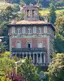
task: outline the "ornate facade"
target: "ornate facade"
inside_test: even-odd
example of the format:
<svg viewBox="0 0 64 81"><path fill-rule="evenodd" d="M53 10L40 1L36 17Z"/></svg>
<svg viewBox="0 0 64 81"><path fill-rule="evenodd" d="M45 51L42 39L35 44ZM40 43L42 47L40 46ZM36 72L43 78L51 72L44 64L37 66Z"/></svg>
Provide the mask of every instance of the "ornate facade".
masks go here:
<svg viewBox="0 0 64 81"><path fill-rule="evenodd" d="M37 65L38 65L38 64L42 66L46 66L50 63L51 59L50 56L54 50L53 48L54 34L55 29L54 29L53 25L45 20L46 21L43 21L39 20L39 14L38 12L39 8L35 6L31 5L27 6L24 6L23 8L24 16L24 20L18 21L17 22L13 21L12 22L12 23L8 25L9 29L9 34L10 50L12 56L13 56L15 55L21 58L28 57L28 58L31 57L33 61L34 64Z"/></svg>

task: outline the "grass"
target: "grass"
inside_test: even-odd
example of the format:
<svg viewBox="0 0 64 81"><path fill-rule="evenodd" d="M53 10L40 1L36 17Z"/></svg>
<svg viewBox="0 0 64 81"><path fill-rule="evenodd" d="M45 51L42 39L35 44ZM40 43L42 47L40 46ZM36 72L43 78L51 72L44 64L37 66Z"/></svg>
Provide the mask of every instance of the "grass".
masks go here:
<svg viewBox="0 0 64 81"><path fill-rule="evenodd" d="M42 9L38 12L42 15L40 16L43 16L49 15L49 9ZM62 15L60 14L64 13L64 8L60 8L62 9L57 9L56 12L57 15Z"/></svg>

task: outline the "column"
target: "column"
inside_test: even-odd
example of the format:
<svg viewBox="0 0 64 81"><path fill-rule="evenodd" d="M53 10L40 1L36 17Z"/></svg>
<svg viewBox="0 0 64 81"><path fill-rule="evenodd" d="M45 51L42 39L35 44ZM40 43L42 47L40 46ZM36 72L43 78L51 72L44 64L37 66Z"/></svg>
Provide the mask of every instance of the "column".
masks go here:
<svg viewBox="0 0 64 81"><path fill-rule="evenodd" d="M37 59L37 64L38 62L38 52L36 55Z"/></svg>
<svg viewBox="0 0 64 81"><path fill-rule="evenodd" d="M29 57L31 58L31 53L29 53Z"/></svg>
<svg viewBox="0 0 64 81"><path fill-rule="evenodd" d="M27 54L28 54L26 51L26 57L28 58Z"/></svg>
<svg viewBox="0 0 64 81"><path fill-rule="evenodd" d="M15 54L17 57L17 52Z"/></svg>
<svg viewBox="0 0 64 81"><path fill-rule="evenodd" d="M40 63L42 63L42 53L40 53Z"/></svg>
<svg viewBox="0 0 64 81"><path fill-rule="evenodd" d="M24 53L22 53L22 57L24 60Z"/></svg>
<svg viewBox="0 0 64 81"><path fill-rule="evenodd" d="M45 53L44 56L44 65L46 60L45 59Z"/></svg>
<svg viewBox="0 0 64 81"><path fill-rule="evenodd" d="M35 56L33 52L33 63L35 63Z"/></svg>

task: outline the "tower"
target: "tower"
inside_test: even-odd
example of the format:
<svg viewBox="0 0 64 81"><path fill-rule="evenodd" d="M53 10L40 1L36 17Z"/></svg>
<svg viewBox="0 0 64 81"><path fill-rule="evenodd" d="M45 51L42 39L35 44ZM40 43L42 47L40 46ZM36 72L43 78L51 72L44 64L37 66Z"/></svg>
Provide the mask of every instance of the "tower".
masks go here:
<svg viewBox="0 0 64 81"><path fill-rule="evenodd" d="M50 62L51 62L51 58L50 57L53 51L54 51L53 47L54 33L55 30L52 24L46 21L39 20L39 16L38 11L39 13L39 7L33 6L31 3L28 7L27 5L23 7L24 16L24 20L19 21L12 23L8 25L9 29L9 37L10 45L9 43L10 47L10 51L12 56L16 56L15 55L20 58L23 58L24 60L24 57L28 57L27 58L31 57L33 61L33 63L37 66L39 65L45 67L46 65L47 67Z"/></svg>

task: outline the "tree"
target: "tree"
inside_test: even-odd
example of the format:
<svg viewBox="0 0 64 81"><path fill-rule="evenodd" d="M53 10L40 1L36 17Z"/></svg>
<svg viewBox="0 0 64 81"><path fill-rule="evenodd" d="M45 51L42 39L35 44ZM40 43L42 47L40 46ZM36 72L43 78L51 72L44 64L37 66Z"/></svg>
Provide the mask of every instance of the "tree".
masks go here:
<svg viewBox="0 0 64 81"><path fill-rule="evenodd" d="M10 57L10 53L8 52L3 53L1 54L0 52L1 56L0 54L0 79L1 81L5 81L5 80L5 79L9 79L8 75L9 73L12 69L13 68L15 67L15 61L12 59L11 61ZM10 81L11 80L6 80L6 81Z"/></svg>
<svg viewBox="0 0 64 81"><path fill-rule="evenodd" d="M56 20L56 18L55 7L51 2L50 4L50 13L49 18L50 22L54 24L54 23Z"/></svg>
<svg viewBox="0 0 64 81"><path fill-rule="evenodd" d="M64 17L62 13L62 16L57 17L55 24L55 28L56 32L55 36L54 45L56 52L63 53L64 53L64 21L63 17Z"/></svg>
<svg viewBox="0 0 64 81"><path fill-rule="evenodd" d="M23 63L21 62L18 66L18 72L23 76L26 81L39 81L39 77L37 68L32 64L32 61L30 57L29 61L27 57Z"/></svg>
<svg viewBox="0 0 64 81"><path fill-rule="evenodd" d="M14 4L13 7L13 11L16 12L20 11L20 8L18 4Z"/></svg>
<svg viewBox="0 0 64 81"><path fill-rule="evenodd" d="M55 54L50 65L49 65L48 69L49 81L64 81L64 54L62 54L58 53L60 54Z"/></svg>
<svg viewBox="0 0 64 81"><path fill-rule="evenodd" d="M0 36L4 36L3 42L6 42L6 46L7 44L9 46L8 33L8 29L7 24L9 24L13 18L17 18L18 16L16 12L13 11L15 11L12 6L7 6L6 9L2 10L1 9L0 16ZM9 50L9 47L7 47L8 49L6 50Z"/></svg>

